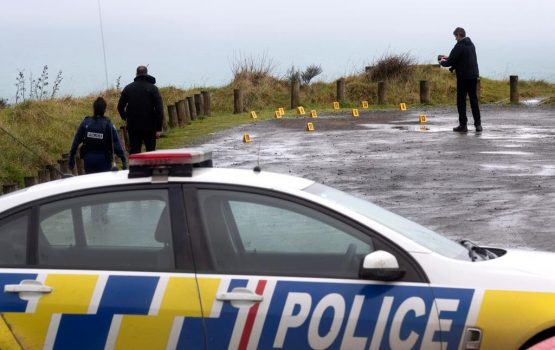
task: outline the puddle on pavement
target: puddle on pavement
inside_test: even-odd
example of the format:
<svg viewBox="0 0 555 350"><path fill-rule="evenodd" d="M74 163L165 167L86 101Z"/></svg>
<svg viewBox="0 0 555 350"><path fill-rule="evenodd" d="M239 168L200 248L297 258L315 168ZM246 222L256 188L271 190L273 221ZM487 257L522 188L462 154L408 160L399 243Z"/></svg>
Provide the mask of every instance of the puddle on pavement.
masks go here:
<svg viewBox="0 0 555 350"><path fill-rule="evenodd" d="M542 166L542 170L538 171L535 175L540 176L555 176L555 165L551 166Z"/></svg>
<svg viewBox="0 0 555 350"><path fill-rule="evenodd" d="M518 165L495 164L494 164L481 164L480 166L483 168L491 170L512 170L517 171L522 170L526 170L529 168Z"/></svg>
<svg viewBox="0 0 555 350"><path fill-rule="evenodd" d="M418 125L401 125L379 124L359 124L362 126L369 129L389 131L396 131L396 130L400 131L423 132L442 132L450 130L444 127L424 125L416 124Z"/></svg>
<svg viewBox="0 0 555 350"><path fill-rule="evenodd" d="M527 106L537 106L547 99L544 97L538 97L536 98L532 98L524 100L521 103Z"/></svg>
<svg viewBox="0 0 555 350"><path fill-rule="evenodd" d="M515 151L484 151L482 152L478 152L481 154L490 154L509 155L529 155L534 154L529 152Z"/></svg>

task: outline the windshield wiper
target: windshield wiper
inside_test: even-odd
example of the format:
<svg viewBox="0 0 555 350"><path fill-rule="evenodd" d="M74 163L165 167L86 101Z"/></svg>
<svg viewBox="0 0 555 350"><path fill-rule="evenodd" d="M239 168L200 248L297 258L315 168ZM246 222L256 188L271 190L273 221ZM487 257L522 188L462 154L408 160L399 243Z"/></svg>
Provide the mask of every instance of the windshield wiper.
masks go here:
<svg viewBox="0 0 555 350"><path fill-rule="evenodd" d="M489 250L485 248L479 246L475 243L469 240L460 240L459 243L469 250L469 256L473 262L480 258L483 260L488 260L498 258L496 254Z"/></svg>

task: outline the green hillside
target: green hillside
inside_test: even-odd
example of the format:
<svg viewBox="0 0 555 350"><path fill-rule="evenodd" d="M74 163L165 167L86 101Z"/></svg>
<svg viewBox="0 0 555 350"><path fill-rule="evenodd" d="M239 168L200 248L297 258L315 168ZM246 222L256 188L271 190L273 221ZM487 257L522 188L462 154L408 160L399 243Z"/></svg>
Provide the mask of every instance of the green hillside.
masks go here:
<svg viewBox="0 0 555 350"><path fill-rule="evenodd" d="M0 171L0 183L16 182L22 187L24 176L33 176L48 163L55 163L63 153L68 153L75 130L83 118L92 112L92 103L97 94L84 97L67 97L37 101L29 100L19 104L0 108L0 126L11 133L19 140L40 155L40 157L28 151L3 131L0 131L0 145L2 152ZM173 148L193 143L209 133L243 123L252 122L247 113L233 115L233 89L242 88L245 111L256 110L260 119L270 119L277 107L290 108L290 84L287 79L275 77L269 74L236 74L236 78L230 84L220 87L203 87L187 90L162 86L161 91L165 106L205 89L211 93L212 116L200 119L183 128L171 130L166 137L159 140L159 148ZM377 105L377 82L367 73L345 77L346 87L346 100L342 108L358 107L363 100L369 101L371 109L397 108L398 103L404 102L411 106L419 103L419 80L429 80L431 105L454 105L457 78L446 70L431 66L414 66L408 71L386 81L386 105ZM332 103L336 98L336 82L318 82L300 87L300 102L306 110L315 109L321 114L332 111ZM498 81L481 78L481 103L509 103L509 81ZM555 85L540 81L519 81L520 98L543 97L552 105L555 100ZM108 102L108 114L117 126L124 125L115 110L120 92L114 89L100 93Z"/></svg>

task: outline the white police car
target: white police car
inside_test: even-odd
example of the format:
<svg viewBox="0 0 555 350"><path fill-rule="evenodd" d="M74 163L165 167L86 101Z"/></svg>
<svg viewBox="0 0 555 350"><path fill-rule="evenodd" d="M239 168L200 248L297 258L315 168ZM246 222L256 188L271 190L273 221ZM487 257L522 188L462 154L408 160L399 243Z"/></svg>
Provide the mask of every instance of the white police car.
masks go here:
<svg viewBox="0 0 555 350"><path fill-rule="evenodd" d="M130 157L130 171L112 172L62 179L0 197L0 349L329 349L515 349L555 341L555 254L479 247L469 242L457 243L365 201L306 179L258 171L211 168L210 153L188 149L143 153Z"/></svg>

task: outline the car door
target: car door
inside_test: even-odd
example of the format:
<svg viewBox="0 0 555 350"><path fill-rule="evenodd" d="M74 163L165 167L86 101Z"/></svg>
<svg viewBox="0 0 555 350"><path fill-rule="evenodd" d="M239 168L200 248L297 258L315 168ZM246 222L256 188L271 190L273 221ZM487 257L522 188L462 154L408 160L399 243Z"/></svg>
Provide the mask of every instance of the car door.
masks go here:
<svg viewBox="0 0 555 350"><path fill-rule="evenodd" d="M186 347L203 348L205 343L202 325L200 298L196 284L183 212L183 197L179 186L150 186L143 186L100 189L60 196L39 201L24 209L0 218L0 240L14 242L0 248L7 254L0 256L0 311L14 338L25 349L169 349Z"/></svg>
<svg viewBox="0 0 555 350"><path fill-rule="evenodd" d="M442 334L437 309L437 302L424 274L412 258L390 242L361 226L329 210L299 199L275 193L244 188L217 188L203 185L194 196L197 206L198 227L191 227L194 251L204 251L203 256L195 255L199 280L218 280L218 287L210 289L199 283L201 297L215 295L216 299L205 320L209 349L283 348L342 349L424 349L458 348L463 328L452 329L446 326L453 334ZM377 250L385 250L394 254L406 275L399 281L387 282L359 279L359 267L364 255ZM462 307L450 314L443 313L443 324L448 326L452 319L468 311Z"/></svg>

